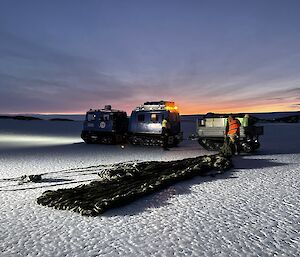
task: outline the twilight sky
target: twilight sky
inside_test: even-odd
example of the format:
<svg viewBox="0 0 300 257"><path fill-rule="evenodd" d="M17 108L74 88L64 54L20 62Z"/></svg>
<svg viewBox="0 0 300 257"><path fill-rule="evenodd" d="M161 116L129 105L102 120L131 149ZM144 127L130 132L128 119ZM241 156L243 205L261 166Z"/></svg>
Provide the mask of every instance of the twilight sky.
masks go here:
<svg viewBox="0 0 300 257"><path fill-rule="evenodd" d="M82 113L91 108L100 108L107 104L111 104L116 108L125 110L129 113L136 106L146 101L165 99L175 101L183 114L214 112L239 112L300 111L300 1L296 0L218 0L62 0L18 0L0 0L0 113Z"/></svg>

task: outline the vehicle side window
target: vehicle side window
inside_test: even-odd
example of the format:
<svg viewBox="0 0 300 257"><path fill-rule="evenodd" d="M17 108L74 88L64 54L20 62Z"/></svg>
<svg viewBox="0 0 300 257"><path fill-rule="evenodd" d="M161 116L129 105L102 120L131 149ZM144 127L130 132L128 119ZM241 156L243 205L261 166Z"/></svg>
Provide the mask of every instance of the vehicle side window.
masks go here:
<svg viewBox="0 0 300 257"><path fill-rule="evenodd" d="M109 116L110 115L106 114L104 115L103 116L103 120L105 121L109 121Z"/></svg>
<svg viewBox="0 0 300 257"><path fill-rule="evenodd" d="M109 121L110 119L110 118L109 114L104 114L100 116L99 120L102 121Z"/></svg>
<svg viewBox="0 0 300 257"><path fill-rule="evenodd" d="M159 120L159 115L155 113L152 113L150 119L152 122L158 122Z"/></svg>
<svg viewBox="0 0 300 257"><path fill-rule="evenodd" d="M143 114L138 114L137 118L138 120L138 122L144 122L145 120L145 115Z"/></svg>
<svg viewBox="0 0 300 257"><path fill-rule="evenodd" d="M87 116L87 120L90 121L94 121L96 119L96 115L94 114L88 114Z"/></svg>

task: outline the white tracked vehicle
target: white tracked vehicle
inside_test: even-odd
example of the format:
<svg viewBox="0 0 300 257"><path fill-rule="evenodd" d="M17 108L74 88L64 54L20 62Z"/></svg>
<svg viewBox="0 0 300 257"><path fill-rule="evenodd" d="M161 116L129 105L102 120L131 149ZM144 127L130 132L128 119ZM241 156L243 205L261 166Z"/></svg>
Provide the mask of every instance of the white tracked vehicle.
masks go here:
<svg viewBox="0 0 300 257"><path fill-rule="evenodd" d="M168 118L169 128L168 146L174 146L178 145L181 140L182 142L182 135L180 121L180 116L177 107L174 102L166 101L155 101L151 102L147 102L135 108L132 112L129 120L128 137L129 142L135 145L162 145L162 121Z"/></svg>

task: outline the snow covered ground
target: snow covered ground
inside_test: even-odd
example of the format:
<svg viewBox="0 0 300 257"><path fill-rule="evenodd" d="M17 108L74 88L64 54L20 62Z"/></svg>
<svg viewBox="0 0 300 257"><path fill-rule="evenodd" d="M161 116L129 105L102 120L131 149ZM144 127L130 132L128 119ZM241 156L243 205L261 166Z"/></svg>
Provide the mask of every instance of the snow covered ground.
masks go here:
<svg viewBox="0 0 300 257"><path fill-rule="evenodd" d="M125 146L124 150L117 146L87 145L80 140L81 122L24 121L0 120L0 203L1 207L0 224L0 256L175 256L299 256L300 252L300 181L300 124L265 124L265 134L262 138L262 149L255 155L234 157L235 167L230 171L214 177L199 177L173 185L166 189L138 200L121 208L113 209L98 217L83 217L75 213L57 210L37 205L36 200L45 190L71 187L97 179L96 170L90 169L85 172L85 167L96 165L135 160L168 160L209 154L194 141L185 140L179 147L166 152L159 148ZM17 178L26 174L43 174L44 182L20 184ZM195 122L185 121L182 126L186 137L194 131Z"/></svg>

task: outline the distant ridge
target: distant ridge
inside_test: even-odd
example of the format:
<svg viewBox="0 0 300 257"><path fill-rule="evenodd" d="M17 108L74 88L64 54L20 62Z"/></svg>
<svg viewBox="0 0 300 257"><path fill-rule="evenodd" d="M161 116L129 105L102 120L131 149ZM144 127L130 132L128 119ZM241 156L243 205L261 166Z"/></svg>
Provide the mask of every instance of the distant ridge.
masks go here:
<svg viewBox="0 0 300 257"><path fill-rule="evenodd" d="M15 116L11 115L0 115L0 119L4 119L17 120L26 120L30 121L35 120L44 120L46 119L43 119L39 117L30 116L20 115ZM50 118L52 119L47 119L47 120L52 121L73 121L75 120L64 118Z"/></svg>
<svg viewBox="0 0 300 257"><path fill-rule="evenodd" d="M17 115L19 116L0 116L0 119L6 119L21 120L43 120L40 118L28 116L23 116Z"/></svg>
<svg viewBox="0 0 300 257"><path fill-rule="evenodd" d="M64 118L53 118L49 119L49 121L73 121L75 120Z"/></svg>

